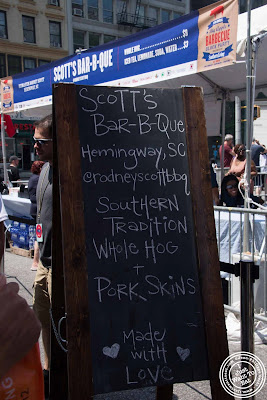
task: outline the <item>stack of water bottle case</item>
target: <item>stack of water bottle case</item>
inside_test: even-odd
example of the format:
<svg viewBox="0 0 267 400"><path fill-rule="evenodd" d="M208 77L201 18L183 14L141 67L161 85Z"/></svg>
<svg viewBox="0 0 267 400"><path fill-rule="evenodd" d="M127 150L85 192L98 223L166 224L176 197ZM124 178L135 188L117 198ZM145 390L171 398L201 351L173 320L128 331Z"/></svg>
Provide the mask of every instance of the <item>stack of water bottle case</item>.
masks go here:
<svg viewBox="0 0 267 400"><path fill-rule="evenodd" d="M11 240L13 243L13 247L28 250L32 250L34 247L34 243L36 239L35 229L35 225L30 225L16 221L12 221L11 227L10 230L11 236Z"/></svg>

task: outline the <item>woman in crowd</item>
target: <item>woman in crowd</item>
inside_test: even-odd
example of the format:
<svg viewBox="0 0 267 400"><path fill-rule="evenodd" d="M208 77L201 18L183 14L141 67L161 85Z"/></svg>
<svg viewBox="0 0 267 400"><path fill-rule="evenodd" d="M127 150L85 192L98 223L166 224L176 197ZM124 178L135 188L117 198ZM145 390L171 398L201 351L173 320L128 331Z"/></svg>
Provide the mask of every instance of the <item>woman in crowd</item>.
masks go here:
<svg viewBox="0 0 267 400"><path fill-rule="evenodd" d="M32 165L31 170L32 174L29 180L28 185L28 190L31 203L30 213L36 223L37 206L36 199L36 191L39 178L41 170L45 162L41 161L35 161ZM35 241L34 248L34 257L32 265L31 270L36 271L37 269L38 264L39 260L39 249L37 241Z"/></svg>
<svg viewBox="0 0 267 400"><path fill-rule="evenodd" d="M219 203L220 206L224 205L228 207L239 207L244 205L244 201L242 196L238 188L239 181L237 177L232 174L228 174L230 175L225 176L222 182L221 189L221 197Z"/></svg>
<svg viewBox="0 0 267 400"><path fill-rule="evenodd" d="M232 174L227 174L229 175L225 176L222 182L221 189L221 197L218 205L222 206L223 205L229 207L240 207L244 206L244 197L243 199L244 194L243 192L243 197L238 187L239 183L238 177L237 176ZM250 194L251 199L256 203L261 204L263 204L263 200L261 198L257 197L252 194ZM252 208L255 208L255 204L254 207L252 204Z"/></svg>
<svg viewBox="0 0 267 400"><path fill-rule="evenodd" d="M243 180L246 164L246 148L244 144L238 144L234 147L234 151L236 155L233 159L231 163L230 169L228 172L229 175L235 175L239 182L242 178ZM253 183L253 179L257 174L255 163L251 160L251 178L252 178L250 182L250 192L253 193L253 189L254 185Z"/></svg>

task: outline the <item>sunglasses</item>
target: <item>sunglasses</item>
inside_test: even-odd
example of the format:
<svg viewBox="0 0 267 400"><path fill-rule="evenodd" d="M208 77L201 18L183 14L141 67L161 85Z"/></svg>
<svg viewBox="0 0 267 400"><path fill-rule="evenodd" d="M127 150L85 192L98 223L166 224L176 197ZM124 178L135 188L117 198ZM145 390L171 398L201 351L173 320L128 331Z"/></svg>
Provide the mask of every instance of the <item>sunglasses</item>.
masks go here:
<svg viewBox="0 0 267 400"><path fill-rule="evenodd" d="M53 139L36 139L34 136L33 138L34 142L41 146L47 143L48 142L53 141Z"/></svg>
<svg viewBox="0 0 267 400"><path fill-rule="evenodd" d="M227 184L226 189L230 189L237 188L238 187L236 183L235 185L228 185Z"/></svg>

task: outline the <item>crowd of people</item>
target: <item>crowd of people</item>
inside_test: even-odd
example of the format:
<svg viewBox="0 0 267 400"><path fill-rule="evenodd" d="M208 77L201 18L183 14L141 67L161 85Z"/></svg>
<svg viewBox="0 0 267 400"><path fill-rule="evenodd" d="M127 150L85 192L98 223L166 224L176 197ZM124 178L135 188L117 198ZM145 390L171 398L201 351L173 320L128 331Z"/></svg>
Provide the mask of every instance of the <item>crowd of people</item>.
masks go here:
<svg viewBox="0 0 267 400"><path fill-rule="evenodd" d="M212 188L214 205L224 205L228 207L240 207L244 206L244 180L247 160L246 159L246 148L244 144L239 144L233 145L233 136L229 134L225 135L224 148L224 162L222 162L222 145L219 150L221 165L228 169L221 183L220 196L217 182L214 182L214 171L211 171L212 176ZM267 150L265 146L260 144L258 140L254 139L253 140L251 147L250 195L252 202L252 207L254 207L258 204L263 204L264 200L259 196L254 196L254 180L258 173L256 167L260 165L259 161L261 156L267 161ZM264 185L264 177L260 183Z"/></svg>

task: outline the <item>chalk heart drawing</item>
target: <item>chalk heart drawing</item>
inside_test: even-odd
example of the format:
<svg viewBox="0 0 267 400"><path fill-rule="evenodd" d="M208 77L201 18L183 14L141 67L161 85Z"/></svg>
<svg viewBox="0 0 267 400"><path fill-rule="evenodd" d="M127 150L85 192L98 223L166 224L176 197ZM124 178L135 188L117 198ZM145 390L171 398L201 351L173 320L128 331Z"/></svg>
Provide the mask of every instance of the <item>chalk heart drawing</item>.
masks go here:
<svg viewBox="0 0 267 400"><path fill-rule="evenodd" d="M186 348L187 349L184 349L178 346L176 349L177 352L181 360L184 361L187 359L190 354L190 349Z"/></svg>
<svg viewBox="0 0 267 400"><path fill-rule="evenodd" d="M117 358L120 349L120 345L116 343L115 343L110 347L107 346L103 348L103 354L109 357L114 359Z"/></svg>

